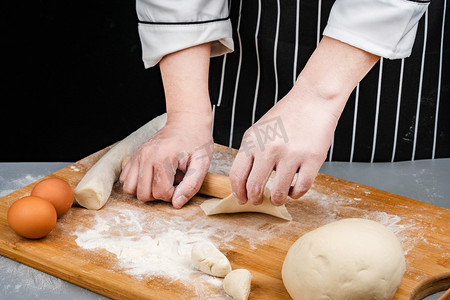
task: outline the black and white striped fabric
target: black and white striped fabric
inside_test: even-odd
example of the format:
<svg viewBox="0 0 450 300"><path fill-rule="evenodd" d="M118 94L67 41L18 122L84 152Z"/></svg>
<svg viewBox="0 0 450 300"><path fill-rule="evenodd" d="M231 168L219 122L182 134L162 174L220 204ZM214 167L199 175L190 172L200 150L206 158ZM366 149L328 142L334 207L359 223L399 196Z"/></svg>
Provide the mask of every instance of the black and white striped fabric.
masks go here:
<svg viewBox="0 0 450 300"><path fill-rule="evenodd" d="M450 157L450 41L447 0L433 0L419 23L416 40L410 57L396 60L382 59L360 83L351 95L337 127L327 161L349 161L374 162L424 159ZM210 91L213 104L214 122L213 132L216 143L239 148L244 132L290 90L303 67L320 40L334 0L266 0L245 1L233 0L230 4L230 16L233 28L234 52L211 60L210 81Z"/></svg>

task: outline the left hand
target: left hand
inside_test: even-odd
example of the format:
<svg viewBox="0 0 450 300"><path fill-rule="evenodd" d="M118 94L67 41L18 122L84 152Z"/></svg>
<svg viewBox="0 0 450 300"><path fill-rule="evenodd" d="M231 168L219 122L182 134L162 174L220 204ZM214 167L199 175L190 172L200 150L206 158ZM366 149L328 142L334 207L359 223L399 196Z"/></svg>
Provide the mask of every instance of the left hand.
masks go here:
<svg viewBox="0 0 450 300"><path fill-rule="evenodd" d="M119 179L123 186L124 192L135 196L142 201L163 200L169 202L176 208L180 208L192 198L198 191L208 170L212 157L214 146L210 130L211 126L208 120L204 124L200 121L208 119L204 116L187 114L185 117L177 116L174 121L170 118L165 126L149 140L138 148L125 165ZM180 183L174 187L176 174L179 169L184 176Z"/></svg>

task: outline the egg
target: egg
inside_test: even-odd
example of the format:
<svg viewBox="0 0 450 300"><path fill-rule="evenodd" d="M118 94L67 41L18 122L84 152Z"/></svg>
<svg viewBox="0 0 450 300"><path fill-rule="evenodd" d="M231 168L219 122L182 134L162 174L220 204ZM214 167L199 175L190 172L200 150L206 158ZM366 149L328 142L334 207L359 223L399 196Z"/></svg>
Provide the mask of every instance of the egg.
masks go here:
<svg viewBox="0 0 450 300"><path fill-rule="evenodd" d="M55 226L57 222L57 213L55 208L48 200L33 196L26 196L14 202L9 208L7 214L7 221L10 227L19 235L26 238L33 239L41 238L49 234Z"/></svg>
<svg viewBox="0 0 450 300"><path fill-rule="evenodd" d="M71 207L73 203L74 199L74 193L72 187L65 181L61 179L57 178L49 178L43 180L36 184L31 193L31 196L36 196L47 200L53 204L56 210L58 218L64 215Z"/></svg>

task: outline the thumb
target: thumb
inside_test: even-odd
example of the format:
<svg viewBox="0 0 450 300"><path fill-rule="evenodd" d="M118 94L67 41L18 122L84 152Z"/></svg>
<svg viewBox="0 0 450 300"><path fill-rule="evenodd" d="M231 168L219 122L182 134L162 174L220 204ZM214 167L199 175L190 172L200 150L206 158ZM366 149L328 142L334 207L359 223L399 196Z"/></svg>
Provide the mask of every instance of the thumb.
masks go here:
<svg viewBox="0 0 450 300"><path fill-rule="evenodd" d="M186 204L199 190L207 173L209 166L203 162L194 160L194 162L189 166L183 179L175 189L172 199L172 205L176 208L180 208Z"/></svg>

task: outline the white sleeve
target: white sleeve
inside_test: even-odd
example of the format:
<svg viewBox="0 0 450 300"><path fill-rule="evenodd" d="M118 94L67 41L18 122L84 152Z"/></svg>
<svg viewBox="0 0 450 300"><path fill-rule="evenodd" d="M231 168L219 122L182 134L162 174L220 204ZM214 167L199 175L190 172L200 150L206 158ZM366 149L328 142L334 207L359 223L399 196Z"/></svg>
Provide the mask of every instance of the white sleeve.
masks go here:
<svg viewBox="0 0 450 300"><path fill-rule="evenodd" d="M408 57L411 53L416 34L418 22L428 7L429 1L425 0L336 0L331 10L327 25L323 34L369 52L386 58L393 59Z"/></svg>
<svg viewBox="0 0 450 300"><path fill-rule="evenodd" d="M166 0L137 0L136 7L139 22L138 29L142 47L144 65L147 69L157 64L163 56L184 49L207 42L211 42L211 56L218 56L233 51L232 28L228 13L228 5L226 0L192 0L188 1Z"/></svg>

